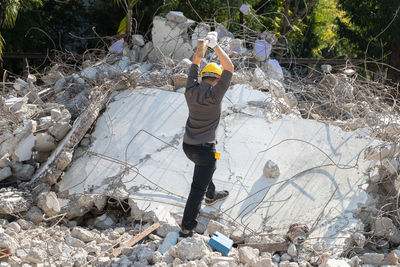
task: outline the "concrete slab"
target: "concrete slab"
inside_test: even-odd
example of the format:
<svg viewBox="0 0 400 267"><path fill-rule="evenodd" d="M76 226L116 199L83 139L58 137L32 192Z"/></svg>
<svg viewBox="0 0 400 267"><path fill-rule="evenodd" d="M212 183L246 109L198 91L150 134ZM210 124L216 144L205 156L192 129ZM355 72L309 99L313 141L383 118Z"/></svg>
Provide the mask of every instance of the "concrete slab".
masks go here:
<svg viewBox="0 0 400 267"><path fill-rule="evenodd" d="M218 190L230 190L230 195L224 202L212 207L202 208L204 213L221 212L225 219L248 231L267 231L271 228L285 233L292 223L302 223L311 228L313 237L340 237L326 241L344 242L342 236L348 236L357 226L358 222L352 215L358 204L369 200L363 188L365 183L364 171L373 161L364 161L359 155L366 148L377 141L368 138L368 131L343 132L340 128L309 120L286 116L270 123L265 106L253 103L269 103L270 95L243 85L235 85L228 91L223 103L223 115L219 129L217 150L222 153L213 179ZM181 214L189 191L194 166L185 156L181 147L185 124L188 112L183 94L155 89L144 88L137 91L124 91L115 96L115 101L109 104L108 111L98 118L93 136L94 140L89 150L98 154L88 154L74 161L58 185L60 191L79 198L83 194L128 197L136 203L139 209L155 212L162 221L171 219L170 212ZM274 179L263 177L263 168L268 159L279 165L280 176ZM124 169L124 162L129 164L130 170Z"/></svg>

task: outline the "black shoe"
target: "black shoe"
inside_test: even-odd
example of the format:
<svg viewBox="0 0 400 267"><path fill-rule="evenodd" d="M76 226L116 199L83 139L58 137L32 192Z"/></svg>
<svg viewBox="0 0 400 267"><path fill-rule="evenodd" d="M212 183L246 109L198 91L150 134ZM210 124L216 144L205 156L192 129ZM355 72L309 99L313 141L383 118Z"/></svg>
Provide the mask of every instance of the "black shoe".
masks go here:
<svg viewBox="0 0 400 267"><path fill-rule="evenodd" d="M212 205L218 201L226 199L228 197L229 193L229 192L225 190L223 191L216 191L214 195L214 198L210 198L206 197L205 200L205 205L209 206Z"/></svg>
<svg viewBox="0 0 400 267"><path fill-rule="evenodd" d="M179 237L183 238L192 237L193 235L193 231L188 232L190 233L185 233L181 231L179 231Z"/></svg>

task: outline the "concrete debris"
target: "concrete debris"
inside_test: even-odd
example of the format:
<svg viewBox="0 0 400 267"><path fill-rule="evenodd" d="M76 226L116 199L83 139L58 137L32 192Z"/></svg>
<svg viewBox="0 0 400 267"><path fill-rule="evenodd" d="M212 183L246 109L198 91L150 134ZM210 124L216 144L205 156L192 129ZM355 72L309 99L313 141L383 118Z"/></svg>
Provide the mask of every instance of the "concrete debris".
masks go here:
<svg viewBox="0 0 400 267"><path fill-rule="evenodd" d="M0 101L16 118L15 122L5 117L0 119L0 179L4 184L17 183L32 190L36 206L32 206L32 195L8 188L0 190L0 248L8 248L12 254L0 266L28 266L32 265L71 266L95 265L104 266L299 266L377 266L398 264L399 228L394 213L382 213L395 206L386 196L396 197L400 191L398 145L389 142L400 133L393 109L382 107L389 116L382 118L356 83L355 70L349 69L336 75L330 65L321 65L322 74L317 84L297 83L285 78L291 74L271 58L277 39L273 33L266 31L256 36L253 48L246 40L236 37L221 24L198 23L186 18L182 12L170 11L165 18L157 16L153 20L152 42L146 42L141 34L132 35L132 45L126 45L122 39L111 45L109 54L97 62L86 60L78 73L66 74L58 64L42 77L43 86L30 74L26 80L16 79L9 95ZM234 72L232 84L239 84L229 89L222 105L222 130L218 145L226 157L220 160L218 185L231 192L235 199L230 197L215 211L208 207L202 209L202 216L197 231L205 233L167 244L169 233L174 232L174 239L180 229L178 224L183 201L158 190L162 188L176 195L185 195L189 187L178 179L187 176L186 167L189 163L182 160L182 151L175 151L164 142L178 147L182 125L175 122L185 121L187 112L182 95L175 93L184 91L190 61L198 39L203 38L212 28L216 29L221 46L231 55L238 70ZM168 222L134 246L122 249L122 256L109 258L109 251L151 225L155 220ZM221 232L243 246L234 247L226 257L207 246L210 233ZM316 145L328 153L335 166L314 168L326 164L326 158L306 142ZM260 251L270 244L284 244L286 248L273 253ZM338 258L348 247L359 256L351 259ZM142 128L160 138L155 140L143 134L132 139ZM214 53L209 49L201 66L216 59ZM106 105L113 125L103 116L97 117ZM118 168L119 161L134 165L136 169ZM250 7L242 4L240 11L245 15L250 14ZM119 143L110 142L106 147L103 142L111 136ZM283 148L285 141L291 141L290 152ZM269 161L263 167L266 157L273 158L277 163ZM357 158L362 151L367 162ZM93 133L86 135L96 120ZM321 125L309 118L325 121ZM368 253L372 248L383 253ZM125 129L128 120L133 127ZM304 145L292 140L305 140ZM353 168L340 168L344 163ZM386 143L376 141L383 136ZM305 206L310 210L306 215L303 211ZM257 152L270 148L266 154ZM278 180L259 179L264 176ZM306 224L314 226L311 233ZM383 204L385 209L374 207ZM124 122L117 121L124 116Z"/></svg>
<svg viewBox="0 0 400 267"><path fill-rule="evenodd" d="M321 65L321 68L324 73L331 73L332 69L332 66L327 64L323 65Z"/></svg>
<svg viewBox="0 0 400 267"><path fill-rule="evenodd" d="M25 211L29 210L31 206L32 200L31 196L24 192L13 189L2 188L1 190L0 188L0 214L18 214Z"/></svg>
<svg viewBox="0 0 400 267"><path fill-rule="evenodd" d="M239 253L239 259L242 263L249 264L252 262L255 262L256 260L259 256L259 250L255 248L248 247L244 246L246 247L240 247L238 251Z"/></svg>
<svg viewBox="0 0 400 267"><path fill-rule="evenodd" d="M385 256L383 255L385 254L375 253L366 253L362 255L361 254L360 258L364 264L380 265L383 261Z"/></svg>
<svg viewBox="0 0 400 267"><path fill-rule="evenodd" d="M280 174L279 166L277 164L270 160L268 160L265 165L263 171L263 175L268 178L275 178L279 176Z"/></svg>
<svg viewBox="0 0 400 267"><path fill-rule="evenodd" d="M38 133L35 137L35 150L36 150L40 152L49 152L53 151L56 147L56 141L54 137L47 133Z"/></svg>
<svg viewBox="0 0 400 267"><path fill-rule="evenodd" d="M57 215L61 210L59 201L55 192L43 192L37 197L38 206L47 216L51 217Z"/></svg>
<svg viewBox="0 0 400 267"><path fill-rule="evenodd" d="M174 256L182 260L194 260L199 259L211 252L211 250L206 244L203 239L204 238L194 236L194 237L185 238L176 245L169 250L170 255Z"/></svg>
<svg viewBox="0 0 400 267"><path fill-rule="evenodd" d="M386 217L377 217L375 221L373 231L374 229L374 234L378 237L383 237L388 239L388 240L396 245L400 245L400 230L395 226L390 218Z"/></svg>

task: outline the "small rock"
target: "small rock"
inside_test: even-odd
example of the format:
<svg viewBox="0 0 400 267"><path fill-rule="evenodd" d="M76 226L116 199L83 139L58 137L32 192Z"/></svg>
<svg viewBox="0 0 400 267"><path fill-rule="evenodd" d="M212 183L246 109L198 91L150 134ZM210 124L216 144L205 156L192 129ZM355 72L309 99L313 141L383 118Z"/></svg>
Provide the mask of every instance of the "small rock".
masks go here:
<svg viewBox="0 0 400 267"><path fill-rule="evenodd" d="M332 70L332 66L328 64L323 64L325 65L321 65L321 68L324 73L330 73Z"/></svg>
<svg viewBox="0 0 400 267"><path fill-rule="evenodd" d="M272 260L277 263L279 263L281 259L279 254L275 254L272 256Z"/></svg>
<svg viewBox="0 0 400 267"><path fill-rule="evenodd" d="M33 224L23 219L19 219L18 218L17 223L20 225L21 229L26 230L28 230L32 225Z"/></svg>
<svg viewBox="0 0 400 267"><path fill-rule="evenodd" d="M12 222L6 226L7 230L11 230L12 232L19 233L21 230L21 226L16 222Z"/></svg>
<svg viewBox="0 0 400 267"><path fill-rule="evenodd" d="M9 235L5 233L0 233L0 248L7 248L9 249L11 253L15 253L16 250L19 246L16 240Z"/></svg>
<svg viewBox="0 0 400 267"><path fill-rule="evenodd" d="M291 256L292 257L297 257L297 250L296 246L292 243L291 243L288 248L287 254Z"/></svg>
<svg viewBox="0 0 400 267"><path fill-rule="evenodd" d="M35 144L35 137L32 135L34 134L30 134L18 142L18 144L16 146L13 157L16 161L20 161L20 162L29 160L30 159L31 159L32 154L32 150Z"/></svg>
<svg viewBox="0 0 400 267"><path fill-rule="evenodd" d="M108 257L101 257L97 258L97 264L100 266L109 266L111 263L111 259Z"/></svg>
<svg viewBox="0 0 400 267"><path fill-rule="evenodd" d="M66 168L72 160L73 156L73 154L71 152L67 151L62 151L59 155L56 161L56 166L58 170L62 170L66 169Z"/></svg>
<svg viewBox="0 0 400 267"><path fill-rule="evenodd" d="M169 232L178 232L180 231L180 227L176 225L166 224L162 224L157 230L157 235L163 238L165 238Z"/></svg>
<svg viewBox="0 0 400 267"><path fill-rule="evenodd" d="M49 152L53 151L56 147L56 143L54 137L53 138L50 134L44 133L38 133L35 137L35 148L37 151L44 152Z"/></svg>
<svg viewBox="0 0 400 267"><path fill-rule="evenodd" d="M49 128L49 133L58 141L62 140L67 134L71 128L71 127L68 122L57 122L53 126Z"/></svg>
<svg viewBox="0 0 400 267"><path fill-rule="evenodd" d="M56 121L56 122L62 119L61 111L57 109L51 109L50 113L51 115L51 119L52 121Z"/></svg>
<svg viewBox="0 0 400 267"><path fill-rule="evenodd" d="M376 253L366 253L360 256L360 257L362 261L364 264L368 264L379 265L384 259L384 254Z"/></svg>
<svg viewBox="0 0 400 267"><path fill-rule="evenodd" d="M137 45L141 47L145 44L143 36L139 34L135 34L133 35L132 36L132 43L135 45Z"/></svg>
<svg viewBox="0 0 400 267"><path fill-rule="evenodd" d="M107 229L114 225L115 223L113 219L108 215L106 214L104 214L96 218L94 222L94 226L101 229Z"/></svg>
<svg viewBox="0 0 400 267"><path fill-rule="evenodd" d="M386 255L384 259L381 263L381 265L397 265L398 263L399 257L394 250L392 251L387 255Z"/></svg>
<svg viewBox="0 0 400 267"><path fill-rule="evenodd" d="M170 21L179 23L183 23L187 21L187 19L183 14L182 12L178 11L171 11L166 15L166 19Z"/></svg>
<svg viewBox="0 0 400 267"><path fill-rule="evenodd" d="M281 261L289 261L293 258L287 253L283 253L281 257Z"/></svg>
<svg viewBox="0 0 400 267"><path fill-rule="evenodd" d="M37 247L33 247L28 253L24 260L29 263L39 264L44 262L43 261L47 258L46 252L43 250Z"/></svg>
<svg viewBox="0 0 400 267"><path fill-rule="evenodd" d="M238 251L239 253L239 258L240 262L245 263L249 263L256 260L259 256L259 251L258 249L247 246L243 246L245 247L240 247Z"/></svg>
<svg viewBox="0 0 400 267"><path fill-rule="evenodd" d="M38 196L37 200L37 204L40 209L48 216L51 217L57 215L61 210L59 201L55 192L51 191L52 192L43 192Z"/></svg>
<svg viewBox="0 0 400 267"><path fill-rule="evenodd" d="M268 160L264 167L263 171L263 175L268 178L274 178L279 176L280 175L280 171L278 166L277 164L270 160Z"/></svg>
<svg viewBox="0 0 400 267"><path fill-rule="evenodd" d="M92 232L81 227L74 227L71 232L71 236L78 239L82 240L84 242L90 242L96 239L97 236L93 233Z"/></svg>
<svg viewBox="0 0 400 267"><path fill-rule="evenodd" d="M73 247L82 247L86 244L84 242L76 238L72 237L66 237L65 240L66 244Z"/></svg>
<svg viewBox="0 0 400 267"><path fill-rule="evenodd" d="M34 174L35 169L32 165L28 164L24 164L17 162L12 162L12 166L11 166L14 176L23 181L28 181L32 178L33 172Z"/></svg>
<svg viewBox="0 0 400 267"><path fill-rule="evenodd" d="M346 262L344 260L328 259L326 263L318 265L321 267L350 267L350 265Z"/></svg>

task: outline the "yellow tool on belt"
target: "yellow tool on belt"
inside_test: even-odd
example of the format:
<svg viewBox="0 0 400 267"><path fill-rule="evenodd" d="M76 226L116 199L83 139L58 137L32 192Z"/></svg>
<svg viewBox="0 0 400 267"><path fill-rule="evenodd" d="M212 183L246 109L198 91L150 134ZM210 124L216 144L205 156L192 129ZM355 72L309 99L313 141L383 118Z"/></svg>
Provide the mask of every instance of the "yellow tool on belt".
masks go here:
<svg viewBox="0 0 400 267"><path fill-rule="evenodd" d="M219 160L220 158L220 154L221 156L220 152L215 152L215 159Z"/></svg>

